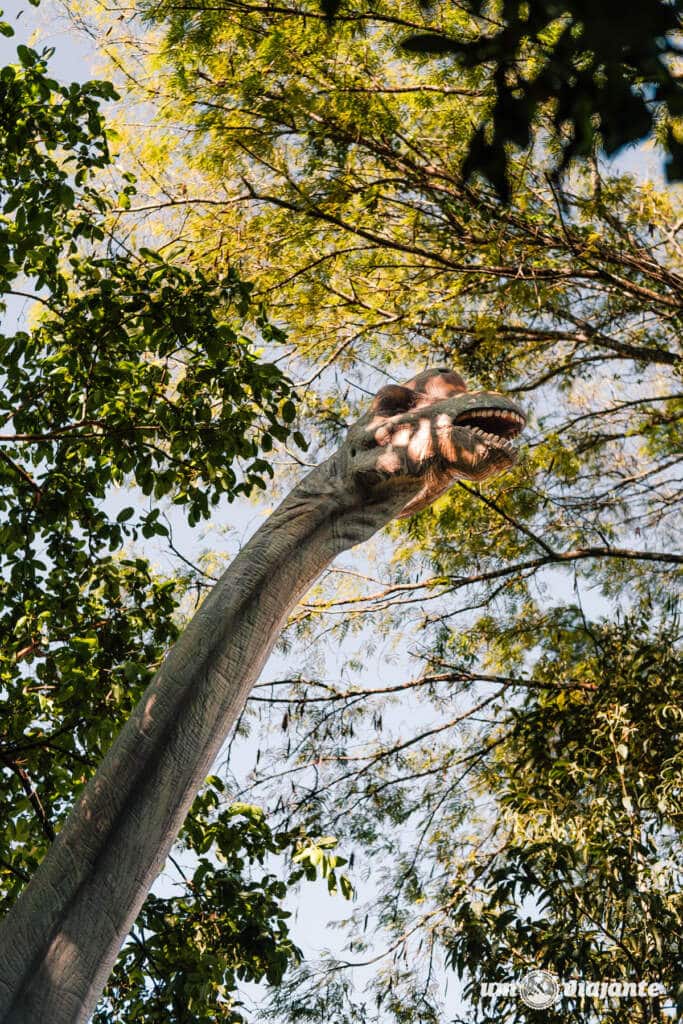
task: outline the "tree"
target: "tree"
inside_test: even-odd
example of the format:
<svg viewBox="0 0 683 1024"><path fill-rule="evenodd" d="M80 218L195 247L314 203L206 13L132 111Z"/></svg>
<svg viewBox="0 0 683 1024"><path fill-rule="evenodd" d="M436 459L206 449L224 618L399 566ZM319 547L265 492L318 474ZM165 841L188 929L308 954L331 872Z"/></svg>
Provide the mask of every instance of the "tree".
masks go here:
<svg viewBox="0 0 683 1024"><path fill-rule="evenodd" d="M287 438L292 412L289 383L273 363L258 361L250 335L268 337L270 326L236 273L208 276L177 248L169 254L123 243L112 222L113 198L103 176L112 161L99 103L117 96L106 81L62 86L49 76L46 55L20 45L17 63L0 70L0 287L3 313L12 299L32 299L40 308L29 329L2 335L0 470L0 591L0 670L5 712L0 740L1 784L7 815L0 837L2 900L5 914L46 853L80 789L90 777L178 631L176 611L183 590L178 581L156 578L146 558L120 551L125 543L168 533L156 503L165 494L186 511L190 523L207 517L220 498L246 493L273 473L265 457L274 437ZM273 833L253 806L230 806L217 779L193 807L182 842L198 866L187 870L182 897L149 899L126 949L98 1019L165 1021L169 1011L202 1019L238 1019L233 993L236 978L278 980L299 955L288 933L282 902L287 886L269 875L251 877L251 866L276 853L311 855L318 847L300 828ZM221 934L222 952L202 961L188 978L173 972L174 955L188 933L173 924L179 906L190 912L194 936ZM133 484L149 501L122 507L114 491ZM319 864L332 875L340 857L322 850ZM129 175L117 202L124 207L136 193Z"/></svg>
<svg viewBox="0 0 683 1024"><path fill-rule="evenodd" d="M486 763L475 785L494 800L491 843L469 862L444 850L445 864L454 864L443 899L450 904L442 932L447 958L459 973L470 973L470 989L482 1020L534 1020L538 1011L482 998L480 980L522 978L531 963L541 963L561 978L578 977L595 982L634 976L660 983L660 994L679 1011L683 1001L683 973L681 969L681 824L680 782L683 721L679 615L673 603L657 627L652 626L652 603L644 601L635 613L610 622L589 623L575 607L550 612L542 650L528 681L523 701L504 721L505 735ZM666 1020L662 999L626 1007L621 999L609 1006L604 998L587 998L575 1019L610 1021ZM554 1019L566 1020L571 1003L566 1000Z"/></svg>
<svg viewBox="0 0 683 1024"><path fill-rule="evenodd" d="M441 979L433 966L440 950L468 972L475 995L476 939L490 933L498 880L488 877L469 952L446 927L451 913L461 924L468 909L438 876L467 878L472 856L494 852L479 807L484 784L503 808L492 782L501 771L508 787L513 771L493 759L519 715L539 723L538 703L522 704L524 694L549 678L534 673L538 651L568 652L568 682L604 682L606 699L623 700L617 657L582 659L603 629L612 647L625 639L615 611L620 604L638 621L639 597L650 595L653 635L678 640L660 599L674 592L679 481L681 279L677 196L607 172L597 159L576 167L560 195L536 151L511 159L512 197L507 209L483 182L463 183L462 169L470 139L492 96L485 69L470 68L454 84L450 65L396 60L406 33L423 27L405 5L382 5L339 20L332 47L322 18L228 1L220 6L157 5L147 9L161 27L144 39L154 75L145 77L138 37L117 31L116 58L160 112L157 131L131 143L143 169L146 207L154 206L210 266L220 237L226 259L251 278L288 334L296 371L323 384L301 407L317 420L323 444L341 432L356 402L346 379L371 387L401 366L453 360L473 381L513 390L536 414L526 458L505 486L459 487L433 509L395 531L396 551L364 572L359 591L333 574L294 618L291 637L359 634L363 653L348 685L318 665L257 691L249 706L283 735L255 765L254 789L286 818L343 836L377 880L378 898L355 913L347 934L354 955L384 933L389 951L373 979L380 1020L438 1019ZM655 876L659 853L632 849L614 886L604 852L624 809L615 803L622 755L612 754L605 788L607 837L585 888L588 895L605 891L620 901L613 918L631 928L629 875ZM318 976L307 966L311 989L285 990L275 1016L325 1019L335 999L349 998L335 1019L371 1018L345 984L343 963ZM374 645L398 628L419 655L414 672L386 681L363 671ZM543 772L586 758L579 748L564 749L595 722L580 703L550 692L552 713L568 725ZM519 950L555 966L562 909L553 901L544 929L549 948L523 932ZM676 732L655 726L659 672L643 674L650 704L627 712L662 743ZM647 825L680 861L680 822L668 804L667 819L648 817ZM599 968L590 905L572 921L587 962ZM512 806L521 821L524 787L532 787L521 741L507 749L519 779ZM534 894L558 878L571 893L576 869L568 859L544 866ZM669 948L629 948L635 973L671 962ZM192 140L182 172L168 167L169 129ZM654 895L644 903L665 933L677 911ZM512 844L495 865L514 881L521 873ZM599 591L607 621L581 611L589 592ZM648 1003L627 1008L633 1022L656 1012ZM439 11L447 31L458 14L447 4ZM399 696L411 712L408 726L394 704ZM323 386L336 373L341 399ZM652 658L653 637L645 635L642 654ZM291 772L283 789L280 781L284 759ZM646 761L635 739L635 766ZM595 792L595 765L584 794ZM164 167L162 194L153 184Z"/></svg>

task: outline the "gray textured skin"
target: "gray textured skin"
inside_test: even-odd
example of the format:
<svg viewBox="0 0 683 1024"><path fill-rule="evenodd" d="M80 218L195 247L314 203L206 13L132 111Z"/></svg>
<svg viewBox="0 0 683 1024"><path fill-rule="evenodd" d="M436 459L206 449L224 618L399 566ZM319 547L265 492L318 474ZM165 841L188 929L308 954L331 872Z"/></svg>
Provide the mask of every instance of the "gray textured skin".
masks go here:
<svg viewBox="0 0 683 1024"><path fill-rule="evenodd" d="M367 539L392 519L426 506L458 477L479 480L510 467L515 455L505 446L453 421L472 411L497 410L510 418L495 421L512 436L524 426L519 408L499 393L467 393L461 377L439 368L419 375L403 387L381 388L370 409L352 428L337 452L303 479L257 532L220 579L171 651L75 807L41 866L0 929L0 1023L5 1024L84 1024L92 1013L120 947L163 863L193 800L256 681L289 612L337 554ZM492 427L491 416L480 423Z"/></svg>

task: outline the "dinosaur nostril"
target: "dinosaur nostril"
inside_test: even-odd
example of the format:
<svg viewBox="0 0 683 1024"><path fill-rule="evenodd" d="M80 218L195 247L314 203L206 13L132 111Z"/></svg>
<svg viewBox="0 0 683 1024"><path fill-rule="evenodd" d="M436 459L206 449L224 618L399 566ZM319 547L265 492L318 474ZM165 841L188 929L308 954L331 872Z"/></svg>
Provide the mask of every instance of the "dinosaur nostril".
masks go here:
<svg viewBox="0 0 683 1024"><path fill-rule="evenodd" d="M356 453L356 449L355 448L351 448L350 451L351 456L354 457L355 457Z"/></svg>

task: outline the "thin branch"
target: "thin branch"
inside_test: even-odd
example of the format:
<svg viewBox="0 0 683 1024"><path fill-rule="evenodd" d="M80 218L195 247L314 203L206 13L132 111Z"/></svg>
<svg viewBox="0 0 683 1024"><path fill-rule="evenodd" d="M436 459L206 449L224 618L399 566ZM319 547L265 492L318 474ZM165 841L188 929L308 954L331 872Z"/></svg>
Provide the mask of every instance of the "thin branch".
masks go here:
<svg viewBox="0 0 683 1024"><path fill-rule="evenodd" d="M484 494L461 481L457 481L458 486L469 494L478 499L516 529L524 534L547 553L551 557L554 553L552 549L542 538L538 536L503 510L494 500L487 497Z"/></svg>
<svg viewBox="0 0 683 1024"><path fill-rule="evenodd" d="M31 876L24 870L13 865L8 861L1 857L0 858L0 865L23 881L28 882Z"/></svg>
<svg viewBox="0 0 683 1024"><path fill-rule="evenodd" d="M0 760L11 770L16 774L26 795L36 814L43 832L50 841L54 841L55 837L55 832L51 822L49 820L44 807L36 790L33 786L27 772L15 761L0 752Z"/></svg>
<svg viewBox="0 0 683 1024"><path fill-rule="evenodd" d="M36 495L36 500L40 499L43 493L42 489L29 473L21 466L17 463L6 453L0 450L0 458L30 486Z"/></svg>

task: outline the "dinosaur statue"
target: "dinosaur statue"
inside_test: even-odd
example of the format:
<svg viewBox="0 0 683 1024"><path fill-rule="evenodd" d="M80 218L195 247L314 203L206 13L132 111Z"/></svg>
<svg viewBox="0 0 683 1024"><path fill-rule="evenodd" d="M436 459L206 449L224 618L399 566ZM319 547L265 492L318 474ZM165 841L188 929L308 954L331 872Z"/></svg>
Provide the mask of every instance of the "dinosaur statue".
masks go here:
<svg viewBox="0 0 683 1024"><path fill-rule="evenodd" d="M36 874L0 928L0 1024L83 1024L89 1019L122 944L179 831L191 803L245 703L291 609L338 554L362 542L395 517L407 516L429 505L458 477L478 481L511 467L515 459L511 441L525 426L525 416L512 400L496 392L469 392L461 376L444 367L422 372L404 385L383 386L335 453L305 477L270 516L223 574L171 651L68 818Z"/></svg>

